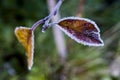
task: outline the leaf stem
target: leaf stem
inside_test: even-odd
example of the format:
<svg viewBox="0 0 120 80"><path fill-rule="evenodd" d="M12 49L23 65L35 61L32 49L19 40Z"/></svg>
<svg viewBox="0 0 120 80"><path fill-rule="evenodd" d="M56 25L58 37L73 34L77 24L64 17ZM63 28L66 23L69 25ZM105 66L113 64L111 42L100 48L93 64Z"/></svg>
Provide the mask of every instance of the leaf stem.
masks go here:
<svg viewBox="0 0 120 80"><path fill-rule="evenodd" d="M33 32L40 24L44 24L42 30L42 32L45 32L47 28L51 27L49 26L49 22L50 22L52 16L55 16L59 10L61 5L62 4L64 0L59 0L53 11L46 17L40 20L39 20L35 23L33 25L31 29Z"/></svg>

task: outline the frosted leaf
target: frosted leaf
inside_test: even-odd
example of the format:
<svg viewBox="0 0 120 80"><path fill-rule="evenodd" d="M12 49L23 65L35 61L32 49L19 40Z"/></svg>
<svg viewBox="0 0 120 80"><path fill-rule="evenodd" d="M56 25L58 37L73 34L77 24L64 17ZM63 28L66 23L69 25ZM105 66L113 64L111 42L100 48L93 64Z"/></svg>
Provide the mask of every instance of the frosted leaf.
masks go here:
<svg viewBox="0 0 120 80"><path fill-rule="evenodd" d="M26 51L27 58L28 66L29 71L30 70L33 64L33 60L34 48L34 39L33 30L32 32L31 28L21 27L17 27L15 30L15 34L20 42L21 42L24 47L25 47Z"/></svg>
<svg viewBox="0 0 120 80"><path fill-rule="evenodd" d="M90 20L90 19L83 18L73 17L66 17L68 18L64 18L59 21L58 20L57 26L63 31L70 37L79 43L86 45L93 46L103 46L104 44L101 38L100 37L100 31L98 27L95 22Z"/></svg>

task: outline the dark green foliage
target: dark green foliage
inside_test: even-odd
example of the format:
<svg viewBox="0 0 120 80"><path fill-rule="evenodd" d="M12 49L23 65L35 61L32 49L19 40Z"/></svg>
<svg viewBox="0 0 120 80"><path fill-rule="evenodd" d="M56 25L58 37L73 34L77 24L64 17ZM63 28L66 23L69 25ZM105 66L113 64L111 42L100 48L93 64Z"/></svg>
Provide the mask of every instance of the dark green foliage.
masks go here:
<svg viewBox="0 0 120 80"><path fill-rule="evenodd" d="M69 80L120 80L120 73L119 76L114 76L111 71L111 73L107 73L111 70L110 66L112 66L115 61L119 58L120 58L120 25L120 0L86 0L84 8L83 17L86 17L91 19L95 21L98 25L100 27L103 40L105 42L105 46L103 47L90 47L82 45L77 43L71 39L69 37L65 36L67 48L68 50L68 56L67 60L65 64L61 64L60 62L58 53L55 45L54 38L52 33L52 29L48 29L45 34L41 32L41 26L36 29L35 32L35 47L34 64L32 70L30 71L27 70L27 64L26 60L25 51L23 47L18 41L14 34L14 30L16 26L24 26L31 27L33 23L40 19L41 19L48 15L49 11L47 8L47 1L45 0L0 0L0 80L59 80L60 77L64 75ZM62 17L69 16L75 16L77 13L79 5L79 0L65 0L62 6L61 7L60 12ZM116 64L119 68L120 70L120 65Z"/></svg>

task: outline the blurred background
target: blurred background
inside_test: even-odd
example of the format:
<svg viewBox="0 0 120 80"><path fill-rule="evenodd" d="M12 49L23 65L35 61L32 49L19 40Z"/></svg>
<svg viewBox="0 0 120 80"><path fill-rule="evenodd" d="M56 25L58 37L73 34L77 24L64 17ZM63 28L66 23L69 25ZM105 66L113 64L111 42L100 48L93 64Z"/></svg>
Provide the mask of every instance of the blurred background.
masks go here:
<svg viewBox="0 0 120 80"><path fill-rule="evenodd" d="M49 14L48 5L47 0L0 0L0 80L120 80L120 0L65 0L62 5L60 9L60 13L61 17L74 16L80 16L84 17L89 18L95 21L98 25L101 31L101 36L105 44L105 46L101 47L90 47L79 44L70 38L68 36L64 35L65 44L67 52L65 52L66 58L65 56L65 61L61 62L61 58L57 48L56 45L54 37L52 28L48 29L46 33L42 33L41 30L42 25L38 27L35 31L35 45L34 64L32 68L33 69L29 71L27 68L27 63L26 59L25 50L21 44L18 41L14 33L14 29L18 26L22 26L31 27L36 21L45 17Z"/></svg>

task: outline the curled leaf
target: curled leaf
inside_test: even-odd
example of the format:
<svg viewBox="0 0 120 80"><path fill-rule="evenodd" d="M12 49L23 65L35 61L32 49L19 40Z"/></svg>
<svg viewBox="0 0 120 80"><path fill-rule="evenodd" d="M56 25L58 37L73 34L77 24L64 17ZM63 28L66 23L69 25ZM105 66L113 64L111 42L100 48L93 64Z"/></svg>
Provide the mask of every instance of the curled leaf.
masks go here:
<svg viewBox="0 0 120 80"><path fill-rule="evenodd" d="M71 17L66 17L68 18L64 18L60 20L57 24L58 27L63 31L70 37L79 43L81 43L85 45L94 46L103 46L104 44L101 38L100 37L100 31L98 27L95 23L95 22L85 18Z"/></svg>
<svg viewBox="0 0 120 80"><path fill-rule="evenodd" d="M20 42L21 42L24 47L25 47L26 51L27 58L28 66L29 71L30 70L33 64L33 60L34 48L34 39L33 30L32 32L31 28L21 27L17 27L15 30L15 34Z"/></svg>

